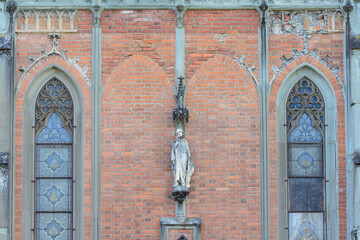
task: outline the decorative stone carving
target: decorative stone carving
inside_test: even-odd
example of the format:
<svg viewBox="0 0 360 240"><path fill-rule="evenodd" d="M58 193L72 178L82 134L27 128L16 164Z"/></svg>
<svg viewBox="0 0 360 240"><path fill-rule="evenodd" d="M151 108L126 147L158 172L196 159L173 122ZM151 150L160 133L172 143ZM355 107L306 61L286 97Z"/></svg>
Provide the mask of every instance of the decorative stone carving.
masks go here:
<svg viewBox="0 0 360 240"><path fill-rule="evenodd" d="M9 25L9 15L6 11L6 4L4 3L0 3L0 34L4 34L7 33Z"/></svg>
<svg viewBox="0 0 360 240"><path fill-rule="evenodd" d="M268 29L270 34L300 34L304 32L304 31L321 33L334 32L344 32L344 18L342 12L339 10L324 10L322 11L269 11L267 15L267 21Z"/></svg>
<svg viewBox="0 0 360 240"><path fill-rule="evenodd" d="M245 56L243 56L240 58L235 57L235 61L239 63L251 76L256 85L258 85L258 81L255 76L254 73L254 72L256 69L257 68L253 65L252 65L249 67L245 62L245 58L246 60Z"/></svg>
<svg viewBox="0 0 360 240"><path fill-rule="evenodd" d="M173 195L175 201L179 203L181 205L182 205L186 198L189 194L188 188L184 186L176 186L173 191L172 193L172 197Z"/></svg>
<svg viewBox="0 0 360 240"><path fill-rule="evenodd" d="M178 0L177 2L176 0L176 5L174 9L177 16L177 28L183 28L183 18L186 11L186 9L185 5L184 0Z"/></svg>
<svg viewBox="0 0 360 240"><path fill-rule="evenodd" d="M16 32L50 32L54 30L64 32L77 32L77 11L68 9L64 10L59 9L53 10L47 10L21 10L17 13L17 17Z"/></svg>
<svg viewBox="0 0 360 240"><path fill-rule="evenodd" d="M191 177L194 172L194 165L192 159L191 161L191 156L187 141L184 136L184 133L182 129L176 129L176 138L172 145L171 154L171 165L174 177L174 183L173 187L182 186L188 188L190 187L190 183Z"/></svg>
<svg viewBox="0 0 360 240"><path fill-rule="evenodd" d="M225 38L229 35L225 33L226 34L223 33L221 34L215 34L215 38L218 38L219 39L219 43L223 43Z"/></svg>
<svg viewBox="0 0 360 240"><path fill-rule="evenodd" d="M300 52L296 49L292 49L293 56L289 59L284 56L280 57L283 62L280 67L272 66L271 68L274 73L273 78L269 81L271 86L274 81L278 75L286 66L299 57L303 55L307 55L312 57L322 62L334 75L337 80L338 84L343 88L343 83L338 73L341 69L338 67L333 67L329 62L330 58L331 59L328 55L323 58L321 58L318 54L319 51L316 47L311 53L308 48L308 41L310 38L312 36L305 31L300 35L304 39L303 46L304 46L301 52Z"/></svg>
<svg viewBox="0 0 360 240"><path fill-rule="evenodd" d="M52 55L57 55L63 58L71 64L81 73L90 88L91 84L90 81L86 74L88 69L86 67L82 68L78 65L78 57L73 58L75 59L70 59L66 54L66 49L62 49L62 52L57 49L58 43L59 45L58 38L59 40L62 36L54 31L53 33L48 35L49 40L50 38L50 43L52 47L50 51L48 51L48 52L44 49L41 50L41 55L39 58L35 59L35 57L31 56L30 55L29 59L31 63L27 68L21 66L17 69L24 75L29 72L31 68L37 64L40 61Z"/></svg>
<svg viewBox="0 0 360 240"><path fill-rule="evenodd" d="M177 95L174 96L176 102L177 108L173 109L173 120L186 120L186 122L188 122L189 116L189 112L184 106L185 89L186 89L183 83L184 78L182 76L180 77L179 78L179 82Z"/></svg>
<svg viewBox="0 0 360 240"><path fill-rule="evenodd" d="M99 5L94 5L91 9L93 13L94 17L94 26L98 28L100 28L100 23L101 15L103 8Z"/></svg>

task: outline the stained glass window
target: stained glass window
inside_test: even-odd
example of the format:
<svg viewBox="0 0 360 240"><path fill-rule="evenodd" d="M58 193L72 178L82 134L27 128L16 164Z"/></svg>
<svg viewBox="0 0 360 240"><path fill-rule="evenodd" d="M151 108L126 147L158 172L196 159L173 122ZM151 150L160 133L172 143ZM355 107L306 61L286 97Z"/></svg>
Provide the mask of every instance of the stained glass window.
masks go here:
<svg viewBox="0 0 360 240"><path fill-rule="evenodd" d="M319 240L326 239L325 234L325 214L326 210L325 205L325 163L323 151L324 145L324 103L322 95L319 89L313 82L306 78L299 80L291 90L287 102L287 135L288 157L288 218L289 240L296 240L314 239Z"/></svg>
<svg viewBox="0 0 360 240"><path fill-rule="evenodd" d="M73 104L71 96L68 90L62 82L56 78L53 78L43 86L36 100L36 115L35 113L36 126L35 143L36 141L35 165L35 195L36 199L35 204L35 235L37 240L71 240L73 233L73 226L72 222L73 216L73 150Z"/></svg>

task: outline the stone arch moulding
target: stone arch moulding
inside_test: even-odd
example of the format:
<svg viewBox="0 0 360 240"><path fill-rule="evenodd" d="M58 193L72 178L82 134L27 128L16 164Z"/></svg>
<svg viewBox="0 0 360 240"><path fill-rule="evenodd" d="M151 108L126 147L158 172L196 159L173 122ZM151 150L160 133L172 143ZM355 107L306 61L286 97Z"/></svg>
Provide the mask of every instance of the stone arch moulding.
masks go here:
<svg viewBox="0 0 360 240"><path fill-rule="evenodd" d="M304 46L303 50L299 52L296 48L292 50L293 55L289 59L284 55L280 58L283 63L279 67L273 66L271 68L274 73L268 85L272 86L275 80L279 77L283 79L294 69L299 65L305 62L307 62L324 72L330 81L331 76L330 78L329 74L331 74L337 81L341 88L344 88L343 83L339 74L340 68L331 66L329 62L330 58L328 55L324 58L321 58L318 54L319 49L315 48L311 53L307 47L307 45L304 41Z"/></svg>
<svg viewBox="0 0 360 240"><path fill-rule="evenodd" d="M246 72L248 76L252 81L255 85L256 90L258 91L259 84L258 80L255 75L254 72L256 69L253 64L250 68L244 61L245 61L245 57L243 56L240 58L236 58L234 59L230 57L225 55L217 54L212 58L203 63L200 67L194 74L188 83L188 87L186 89L186 93L191 91L191 89L195 88L202 79L202 76L206 75L206 72L221 63L226 65L235 70L234 71L234 72L238 72L240 77Z"/></svg>
<svg viewBox="0 0 360 240"><path fill-rule="evenodd" d="M20 190L15 192L14 209L15 222L24 222L23 226L15 225L14 233L14 239L27 239L32 236L31 231L33 227L33 207L34 195L32 182L33 178L34 154L34 132L33 128L35 119L35 100L42 86L53 77L59 78L69 90L74 102L74 124L77 128L74 134L74 167L74 177L75 181L74 188L74 225L77 229L74 233L75 238L83 239L84 235L85 224L83 218L91 212L90 207L84 204L85 198L84 191L91 191L91 187L85 189L85 182L89 176L85 176L85 172L91 171L91 159L85 156L85 149L91 149L91 143L85 143L85 132L91 132L91 119L85 119L85 113L91 113L91 99L89 85L81 72L71 63L57 54L51 54L30 65L19 80L15 90L15 118L16 126L14 139L15 139L14 149L15 155L13 171L14 177L14 188Z"/></svg>
<svg viewBox="0 0 360 240"><path fill-rule="evenodd" d="M17 85L21 85L22 81L28 77L35 76L41 71L49 66L49 65L56 64L60 67L59 68L67 71L78 80L83 79L90 88L91 86L91 82L87 75L88 67L81 68L78 64L79 59L76 56L74 59L70 59L66 54L66 50L59 52L54 42L52 48L48 53L44 48L41 52L41 56L37 59L33 56L28 57L31 62L27 68L20 66L18 70L22 73Z"/></svg>
<svg viewBox="0 0 360 240"><path fill-rule="evenodd" d="M116 81L122 76L124 72L128 71L127 69L136 65L144 66L151 70L155 74L153 75L159 76L159 80L162 84L166 91L165 94L170 98L168 99L173 99L173 93L171 84L166 74L162 68L152 59L146 56L137 54L130 57L123 62L118 65L111 73L109 77L103 82L104 91L103 100L105 96L109 95Z"/></svg>
<svg viewBox="0 0 360 240"><path fill-rule="evenodd" d="M341 130L338 126L344 124L343 119L338 114L344 106L344 100L341 86L334 75L329 72L324 73L314 66L307 62L301 64L283 74L284 78L280 80L281 76L273 83L270 97L270 101L276 101L276 140L277 155L276 159L277 163L277 206L278 226L287 226L287 191L282 191L287 188L286 182L283 180L287 178L287 163L287 138L285 125L286 123L286 102L291 89L299 81L304 78L308 78L316 84L323 95L325 106L325 149L326 163L325 168L327 181L325 186L326 190L327 228L326 230L328 239L339 239L339 199L337 187L340 184L338 176L340 171L344 171L344 169L339 169L339 154L336 149L344 147L344 143L338 140L338 135ZM278 239L287 239L287 232L283 227L278 227ZM323 71L325 66L322 64ZM269 126L273 129L275 126ZM321 64L317 63L316 67Z"/></svg>

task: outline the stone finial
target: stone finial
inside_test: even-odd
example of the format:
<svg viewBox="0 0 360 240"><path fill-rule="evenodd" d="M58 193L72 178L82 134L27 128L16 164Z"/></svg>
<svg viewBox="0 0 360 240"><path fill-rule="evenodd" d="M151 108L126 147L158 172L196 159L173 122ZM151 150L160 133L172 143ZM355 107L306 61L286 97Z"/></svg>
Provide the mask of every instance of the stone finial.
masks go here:
<svg viewBox="0 0 360 240"><path fill-rule="evenodd" d="M302 36L303 40L303 50L307 52L308 50L309 41L308 41L312 36L313 35L304 30L300 35L301 38Z"/></svg>
<svg viewBox="0 0 360 240"><path fill-rule="evenodd" d="M61 38L61 35L57 33L56 34L56 30L53 30L53 33L48 35L49 40L50 38L50 42L52 46L51 52L52 51L57 51L58 40L59 39Z"/></svg>

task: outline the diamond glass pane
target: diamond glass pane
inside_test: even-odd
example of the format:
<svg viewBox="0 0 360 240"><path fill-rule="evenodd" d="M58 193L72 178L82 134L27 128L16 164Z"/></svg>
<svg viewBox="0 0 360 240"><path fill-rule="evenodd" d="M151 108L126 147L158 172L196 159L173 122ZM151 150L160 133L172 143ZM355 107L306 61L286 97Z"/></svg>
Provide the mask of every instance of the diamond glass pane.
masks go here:
<svg viewBox="0 0 360 240"><path fill-rule="evenodd" d="M37 177L72 177L72 146L60 146L48 145L46 146L37 146L37 165L36 169L37 173Z"/></svg>
<svg viewBox="0 0 360 240"><path fill-rule="evenodd" d="M324 240L324 218L323 213L289 213L289 240Z"/></svg>
<svg viewBox="0 0 360 240"><path fill-rule="evenodd" d="M72 211L72 179L38 179L36 182L37 193L36 204L37 210L38 212L47 211Z"/></svg>
<svg viewBox="0 0 360 240"><path fill-rule="evenodd" d="M305 145L289 145L289 177L319 177L323 176L322 151L322 145L312 145L309 144Z"/></svg>
<svg viewBox="0 0 360 240"><path fill-rule="evenodd" d="M72 213L36 213L36 240L72 240Z"/></svg>
<svg viewBox="0 0 360 240"><path fill-rule="evenodd" d="M324 211L324 187L323 178L289 178L289 211L296 212L303 212L308 211L306 212L317 211Z"/></svg>
<svg viewBox="0 0 360 240"><path fill-rule="evenodd" d="M288 141L291 143L310 143L319 142L319 143L323 141L323 138L321 132L317 129L313 127L312 119L310 117L307 113L303 113L299 118L297 127L295 128L290 132Z"/></svg>
<svg viewBox="0 0 360 240"><path fill-rule="evenodd" d="M72 137L68 130L66 129L62 126L62 122L60 116L55 112L53 112L48 118L46 127L44 128L38 133L37 138L37 143L72 143Z"/></svg>

